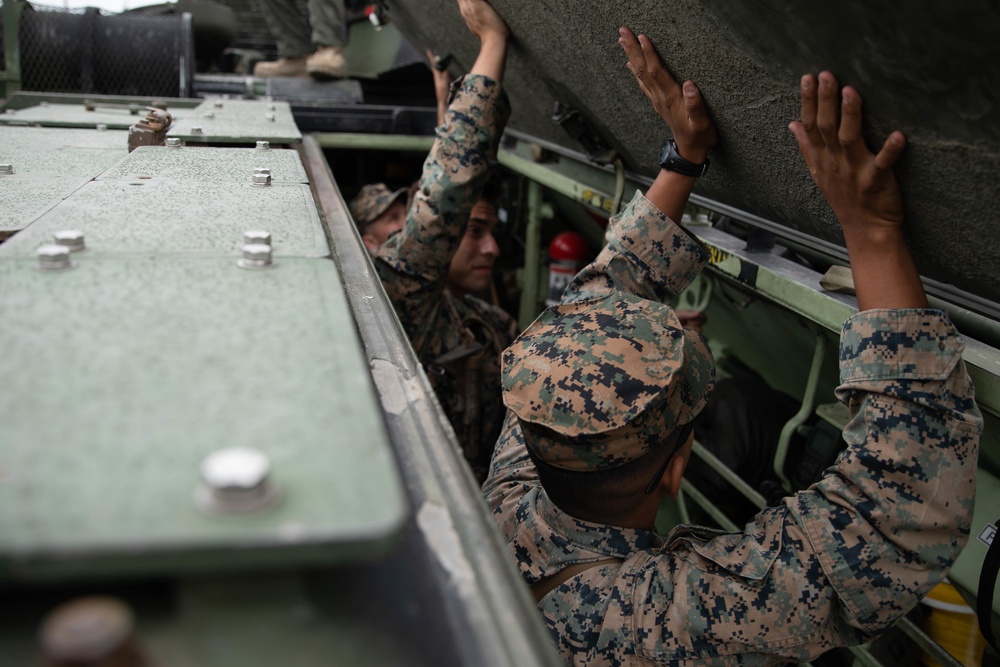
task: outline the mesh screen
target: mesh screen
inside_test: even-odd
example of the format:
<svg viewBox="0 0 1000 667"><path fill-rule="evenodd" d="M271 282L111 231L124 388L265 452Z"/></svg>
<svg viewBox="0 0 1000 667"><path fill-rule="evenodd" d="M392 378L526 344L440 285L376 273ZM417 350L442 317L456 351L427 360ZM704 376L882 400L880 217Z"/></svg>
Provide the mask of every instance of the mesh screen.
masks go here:
<svg viewBox="0 0 1000 667"><path fill-rule="evenodd" d="M73 10L35 5L25 7L21 14L19 31L22 89L30 91L176 97L181 93L181 73L190 67L190 36L185 34L181 16L150 16L127 13L111 14L93 8Z"/></svg>

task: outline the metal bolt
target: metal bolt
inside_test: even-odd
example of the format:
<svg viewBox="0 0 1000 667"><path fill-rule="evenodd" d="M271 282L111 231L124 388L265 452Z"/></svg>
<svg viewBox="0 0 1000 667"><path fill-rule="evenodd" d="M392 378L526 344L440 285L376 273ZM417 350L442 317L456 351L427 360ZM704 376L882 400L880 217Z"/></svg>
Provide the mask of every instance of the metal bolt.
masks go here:
<svg viewBox="0 0 1000 667"><path fill-rule="evenodd" d="M265 101L270 103L274 101L274 97L269 95L264 97Z"/></svg>
<svg viewBox="0 0 1000 667"><path fill-rule="evenodd" d="M134 622L132 612L126 604L115 598L99 596L76 599L61 605L48 614L41 626L39 636L42 652L47 659L45 664L85 664L89 665L132 664L137 655L133 640Z"/></svg>
<svg viewBox="0 0 1000 667"><path fill-rule="evenodd" d="M214 108L218 109L222 109L224 107L224 103L221 101L215 101L214 104Z"/></svg>
<svg viewBox="0 0 1000 667"><path fill-rule="evenodd" d="M272 246L260 243L250 243L243 246L243 257L237 263L240 268L249 269L265 269L273 267L272 254Z"/></svg>
<svg viewBox="0 0 1000 667"><path fill-rule="evenodd" d="M691 224L692 220L691 214L685 213L683 214L682 215L681 224L686 226Z"/></svg>
<svg viewBox="0 0 1000 667"><path fill-rule="evenodd" d="M98 123L94 128L98 131L104 131L108 130L108 125L105 123Z"/></svg>
<svg viewBox="0 0 1000 667"><path fill-rule="evenodd" d="M708 214L704 213L698 213L696 217L696 222L700 225L710 226L711 224Z"/></svg>
<svg viewBox="0 0 1000 667"><path fill-rule="evenodd" d="M253 245L260 244L266 245L270 247L272 243L271 235L269 232L261 230L248 230L250 231L245 231L243 236L245 244Z"/></svg>
<svg viewBox="0 0 1000 667"><path fill-rule="evenodd" d="M71 252L81 251L86 248L84 234L78 230L64 230L53 233L55 243L69 248Z"/></svg>
<svg viewBox="0 0 1000 667"><path fill-rule="evenodd" d="M203 129L199 126L193 126L191 129L191 134L194 135L199 135L203 134Z"/></svg>
<svg viewBox="0 0 1000 667"><path fill-rule="evenodd" d="M270 146L269 141L263 140L258 140L256 143L256 150L269 150Z"/></svg>
<svg viewBox="0 0 1000 667"><path fill-rule="evenodd" d="M215 451L202 461L199 470L204 485L196 495L196 503L205 511L212 513L228 513L258 510L271 504L277 499L277 494L269 479L271 464L268 456L256 449L244 447L234 447Z"/></svg>
<svg viewBox="0 0 1000 667"><path fill-rule="evenodd" d="M176 137L171 137L166 139L165 143L167 147L178 148L182 146L181 139Z"/></svg>
<svg viewBox="0 0 1000 667"><path fill-rule="evenodd" d="M272 103L268 103L266 107L268 111L273 111L276 109L276 105Z"/></svg>
<svg viewBox="0 0 1000 667"><path fill-rule="evenodd" d="M39 106L43 107L47 107L51 104L49 102L45 101L41 101L39 104Z"/></svg>
<svg viewBox="0 0 1000 667"><path fill-rule="evenodd" d="M267 112L269 113L265 113L265 119L271 122L275 122L275 114L271 112Z"/></svg>
<svg viewBox="0 0 1000 667"><path fill-rule="evenodd" d="M54 244L46 244L39 247L36 252L39 260L39 269L47 271L65 270L75 267L70 258L70 250L67 246Z"/></svg>
<svg viewBox="0 0 1000 667"><path fill-rule="evenodd" d="M11 175L15 172L12 164L3 163L5 164L0 164L0 175Z"/></svg>
<svg viewBox="0 0 1000 667"><path fill-rule="evenodd" d="M209 119L214 119L215 115L214 112L210 111L203 114L204 118Z"/></svg>
<svg viewBox="0 0 1000 667"><path fill-rule="evenodd" d="M12 109L8 109L4 112L8 115L14 115L16 114L16 110Z"/></svg>
<svg viewBox="0 0 1000 667"><path fill-rule="evenodd" d="M252 177L252 184L259 186L267 186L271 185L271 179L272 181L271 173L269 168L255 168Z"/></svg>

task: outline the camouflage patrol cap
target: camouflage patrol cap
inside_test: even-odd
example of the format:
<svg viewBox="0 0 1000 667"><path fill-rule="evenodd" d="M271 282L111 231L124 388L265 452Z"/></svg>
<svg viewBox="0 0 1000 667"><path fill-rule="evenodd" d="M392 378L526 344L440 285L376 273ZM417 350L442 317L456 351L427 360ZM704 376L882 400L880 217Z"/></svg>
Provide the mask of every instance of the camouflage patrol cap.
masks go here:
<svg viewBox="0 0 1000 667"><path fill-rule="evenodd" d="M519 419L528 449L544 461L561 469L583 471L611 468L635 460L664 441L676 429L690 422L704 407L714 382L715 368L710 352L699 333L684 329L670 307L618 291L603 298L561 304L549 308L518 337L502 356L502 382L504 403Z"/></svg>
<svg viewBox="0 0 1000 667"><path fill-rule="evenodd" d="M383 183L364 185L358 194L352 201L349 206L351 214L359 228L372 222L385 212L398 198L407 196L407 189L403 188L393 192Z"/></svg>

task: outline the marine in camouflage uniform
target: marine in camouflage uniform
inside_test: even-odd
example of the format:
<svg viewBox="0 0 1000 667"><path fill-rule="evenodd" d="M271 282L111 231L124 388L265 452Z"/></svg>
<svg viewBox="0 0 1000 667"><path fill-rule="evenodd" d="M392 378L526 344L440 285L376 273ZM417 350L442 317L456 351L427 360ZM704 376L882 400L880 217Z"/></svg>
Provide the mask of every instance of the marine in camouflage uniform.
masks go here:
<svg viewBox="0 0 1000 667"><path fill-rule="evenodd" d="M696 415L712 382L711 361L696 334L684 330L664 302L685 288L708 260L704 249L640 194L612 223L609 246L569 285L562 305L548 309L505 352L502 380L509 413L483 493L526 582L536 585L577 564L593 564L560 581L538 604L563 657L573 665L769 665L815 658L831 647L867 642L905 614L941 580L969 538L982 421L962 358L963 342L943 312L920 307L870 308L850 318L842 329L840 397L854 417L843 432L848 448L818 483L757 514L740 533L729 533L696 526L679 526L665 537L649 530L584 520L559 509L542 486L528 448L540 464L589 475L640 460ZM832 206L843 201L823 190ZM828 172L820 164L817 182Z"/></svg>
<svg viewBox="0 0 1000 667"><path fill-rule="evenodd" d="M456 82L444 125L437 129L437 138L424 165L421 181L403 229L389 238L375 254L375 266L399 318L449 420L478 481L484 480L504 415L499 380L499 356L516 334L516 321L503 310L470 295L459 298L447 288L450 263L459 246L471 212L480 197L492 167L496 164L498 142L511 110L500 83L483 75L468 75Z"/></svg>

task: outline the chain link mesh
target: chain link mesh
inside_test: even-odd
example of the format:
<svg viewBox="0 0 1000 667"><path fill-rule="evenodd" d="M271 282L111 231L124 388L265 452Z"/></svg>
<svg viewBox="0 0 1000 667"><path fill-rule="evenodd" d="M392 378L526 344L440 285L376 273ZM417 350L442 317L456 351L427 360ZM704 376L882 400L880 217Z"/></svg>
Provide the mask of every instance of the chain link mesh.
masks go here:
<svg viewBox="0 0 1000 667"><path fill-rule="evenodd" d="M28 91L144 96L178 96L181 90L182 65L191 67L190 56L182 57L190 47L190 35L185 36L181 16L152 16L128 13L108 13L92 8L74 10L33 4L26 5L21 13L19 28L21 88ZM0 29L0 54L4 53Z"/></svg>

